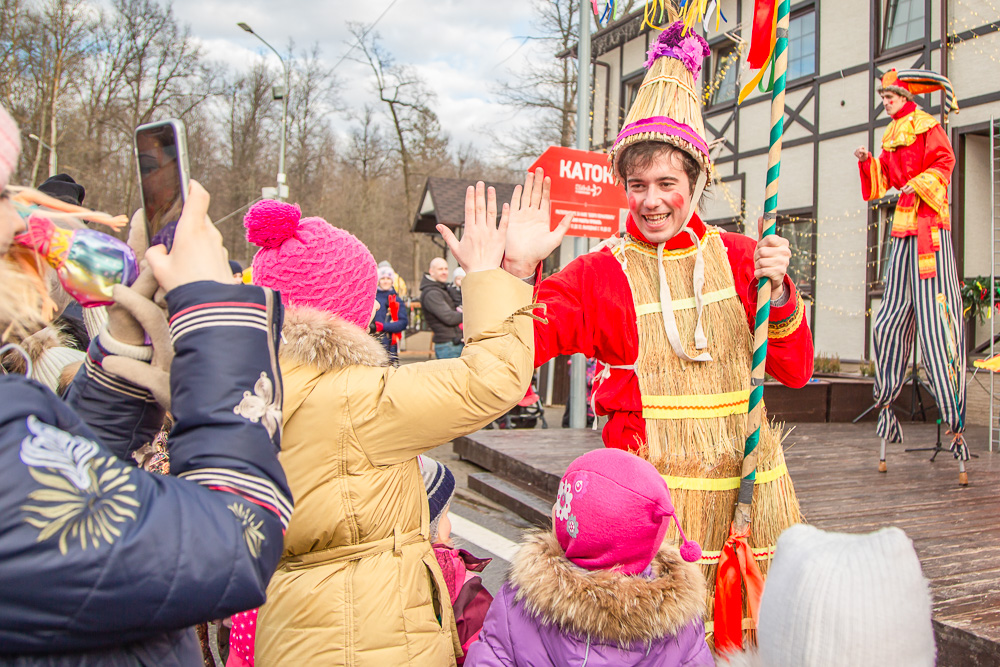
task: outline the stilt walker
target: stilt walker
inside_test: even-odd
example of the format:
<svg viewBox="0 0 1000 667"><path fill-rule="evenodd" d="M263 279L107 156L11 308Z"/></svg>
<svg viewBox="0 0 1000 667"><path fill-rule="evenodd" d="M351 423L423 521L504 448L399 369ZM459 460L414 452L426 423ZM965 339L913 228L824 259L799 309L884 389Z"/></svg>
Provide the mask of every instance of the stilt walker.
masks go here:
<svg viewBox="0 0 1000 667"><path fill-rule="evenodd" d="M902 430L891 406L902 390L915 335L918 339L922 363L932 387L942 421L947 424L953 437L951 449L960 466L960 484L968 483L964 465L970 455L963 435L965 415L965 369L964 320L950 314L963 312L951 236L947 190L956 159L946 134L936 119L915 106L913 95L942 90L945 112L958 110L950 80L928 70L892 70L882 76L880 93L887 114L893 117L882 138L882 152L876 160L864 147L857 149L863 198L868 201L883 198L892 187L901 192L892 221L891 239L883 300L874 325L875 375L874 398L880 408L876 430L880 440L879 471L886 472L885 444L902 442Z"/></svg>
<svg viewBox="0 0 1000 667"><path fill-rule="evenodd" d="M754 258L788 245L774 235L757 240L704 225L696 211L712 169L695 81L708 48L704 39L678 21L666 28L650 47L646 74L609 156L616 175L624 183L632 210L624 234L610 238L598 249L580 257L540 284L536 301L546 304L546 323L535 323L536 367L557 354L582 353L598 358L601 370L595 382L595 413L610 416L602 434L606 446L632 450L654 464L668 483L684 532L703 546L700 564L707 582L705 629L718 648L740 647L745 637L753 639L757 598L780 532L803 519L781 448L782 433L762 415L755 454L754 497L746 509L754 529L730 541L730 529L741 485L750 406L764 407L752 390L751 366L764 366L765 360L754 356L752 330L756 329L771 342L773 353L766 358L767 373L789 386L802 387L812 374L813 348L802 300L783 268L771 274ZM770 315L757 311L757 274L774 289ZM725 572L724 594L716 594L716 571ZM674 530L666 535L668 543L680 537ZM751 595L741 595L745 581Z"/></svg>

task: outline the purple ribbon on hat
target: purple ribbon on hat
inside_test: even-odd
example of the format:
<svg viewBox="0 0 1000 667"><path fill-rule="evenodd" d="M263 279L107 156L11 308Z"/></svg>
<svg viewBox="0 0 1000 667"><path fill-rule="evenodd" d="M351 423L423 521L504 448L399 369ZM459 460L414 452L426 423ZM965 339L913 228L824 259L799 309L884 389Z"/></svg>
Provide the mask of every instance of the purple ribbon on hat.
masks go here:
<svg viewBox="0 0 1000 667"><path fill-rule="evenodd" d="M671 25L660 34L647 53L646 69L650 68L657 59L663 57L670 57L680 60L691 73L693 78L697 79L702 67L703 59L709 55L711 51L705 39L690 29L686 29L683 22L677 21Z"/></svg>
<svg viewBox="0 0 1000 667"><path fill-rule="evenodd" d="M632 135L646 133L657 133L677 137L689 143L710 159L708 146L704 139L693 129L687 125L665 116L657 116L636 121L625 126L619 134L615 142L615 148L619 146L624 139Z"/></svg>

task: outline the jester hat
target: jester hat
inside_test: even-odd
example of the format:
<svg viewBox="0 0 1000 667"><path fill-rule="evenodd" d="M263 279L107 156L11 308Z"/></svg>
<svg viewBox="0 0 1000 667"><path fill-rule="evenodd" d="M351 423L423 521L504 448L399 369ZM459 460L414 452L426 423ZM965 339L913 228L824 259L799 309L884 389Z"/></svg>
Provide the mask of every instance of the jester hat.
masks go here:
<svg viewBox="0 0 1000 667"><path fill-rule="evenodd" d="M908 100L912 100L914 96L933 92L939 90L943 92L946 112L958 112L959 110L953 86L951 82L947 77L931 71L914 69L898 70L894 68L887 71L882 77L881 81L880 92L892 92L901 96Z"/></svg>
<svg viewBox="0 0 1000 667"><path fill-rule="evenodd" d="M691 156L708 174L711 163L701 111L701 100L694 83L701 70L703 59L711 53L707 41L690 29L685 30L683 22L677 21L662 31L647 53L646 74L631 108L609 154L613 170L619 178L618 157L622 149L632 144L647 141L658 141L673 145Z"/></svg>

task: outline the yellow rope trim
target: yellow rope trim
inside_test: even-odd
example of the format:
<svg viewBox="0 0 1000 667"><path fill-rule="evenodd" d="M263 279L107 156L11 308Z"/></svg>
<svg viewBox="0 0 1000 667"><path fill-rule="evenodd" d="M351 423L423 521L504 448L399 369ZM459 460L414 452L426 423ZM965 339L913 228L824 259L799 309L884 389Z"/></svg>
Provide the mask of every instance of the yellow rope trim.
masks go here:
<svg viewBox="0 0 1000 667"><path fill-rule="evenodd" d="M646 244L635 239L628 235L625 242L618 245L612 252L616 256L625 250L631 250L644 255L655 258L657 254L655 245ZM694 255L697 251L697 248L693 247L674 250L669 250L665 249L663 255L665 260L669 259L673 260L680 259ZM710 227L702 239L702 246L712 235L720 237L720 232L718 228L714 227Z"/></svg>
<svg viewBox="0 0 1000 667"><path fill-rule="evenodd" d="M664 81L672 83L683 89L700 102L700 98L699 97L691 86L677 77L669 75L659 75L643 82L640 86L641 89L659 82Z"/></svg>
<svg viewBox="0 0 1000 667"><path fill-rule="evenodd" d="M713 565L717 564L721 557L723 551L702 551L702 557L694 564L699 565ZM766 547L756 548L751 549L755 560L760 561L772 560L775 552L775 546L771 545Z"/></svg>
<svg viewBox="0 0 1000 667"><path fill-rule="evenodd" d="M739 489L741 477L719 478L705 478L679 477L662 475L670 490L724 491ZM774 481L787 474L787 465L783 463L772 470L756 472L755 485L765 484Z"/></svg>
<svg viewBox="0 0 1000 667"><path fill-rule="evenodd" d="M724 289L703 294L702 300L705 305L721 301L737 296L735 287L731 286ZM694 309L696 306L696 301L694 297L672 300L672 310L677 311L687 309ZM643 304L636 307L637 316L661 313L661 303L651 303L649 304Z"/></svg>
<svg viewBox="0 0 1000 667"><path fill-rule="evenodd" d="M772 340L781 339L787 337L796 331L802 323L804 316L804 306L803 301L800 295L796 292L796 304L792 314L789 317L782 320L768 323L768 339Z"/></svg>
<svg viewBox="0 0 1000 667"><path fill-rule="evenodd" d="M750 389L717 394L685 395L645 395L641 397L643 417L649 419L699 419L747 413L748 408Z"/></svg>

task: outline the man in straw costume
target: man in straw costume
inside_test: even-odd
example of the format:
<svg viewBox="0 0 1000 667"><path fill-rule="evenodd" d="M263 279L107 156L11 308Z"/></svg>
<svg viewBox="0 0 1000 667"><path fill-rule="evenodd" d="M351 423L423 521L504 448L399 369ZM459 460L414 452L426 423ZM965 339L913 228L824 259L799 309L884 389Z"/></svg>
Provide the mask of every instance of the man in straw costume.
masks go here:
<svg viewBox="0 0 1000 667"><path fill-rule="evenodd" d="M610 417L602 432L606 446L630 450L650 460L665 477L673 494L683 530L705 550L700 563L708 584L707 630L711 635L716 571L736 505L747 425L757 278L767 277L773 286L766 371L787 386L802 387L812 375L813 349L802 301L786 274L790 253L787 240L771 235L760 241L705 225L695 211L712 169L695 81L709 49L703 38L675 23L667 28L650 50L645 79L610 155L617 178L624 182L631 211L625 235L613 237L539 285L537 301L546 305L547 323L535 322L536 366L559 354L581 353L599 359L602 368L593 390L596 413ZM762 428L750 543L761 570L765 573L779 533L802 518L780 447L781 433L766 422ZM509 238L505 266L516 275L530 276L540 256ZM752 627L747 610L737 595L733 617L745 617L743 628ZM537 173L531 188L534 198L545 196ZM679 539L674 529L666 539Z"/></svg>
<svg viewBox="0 0 1000 667"><path fill-rule="evenodd" d="M969 456L963 435L965 410L965 356L963 311L951 237L947 190L956 159L944 129L932 116L917 108L912 95L943 90L945 109L958 110L950 80L928 70L890 70L882 77L880 93L886 113L892 118L882 137L882 152L876 160L864 146L857 149L863 198L867 201L883 198L891 187L900 192L892 222L890 251L883 300L874 325L874 342L876 369L874 396L880 408L876 432L881 439L880 471L885 472L885 443L902 441L901 429L891 407L902 388L915 334L919 331L921 358L932 385L942 419L955 435L952 447L957 459L967 460Z"/></svg>

